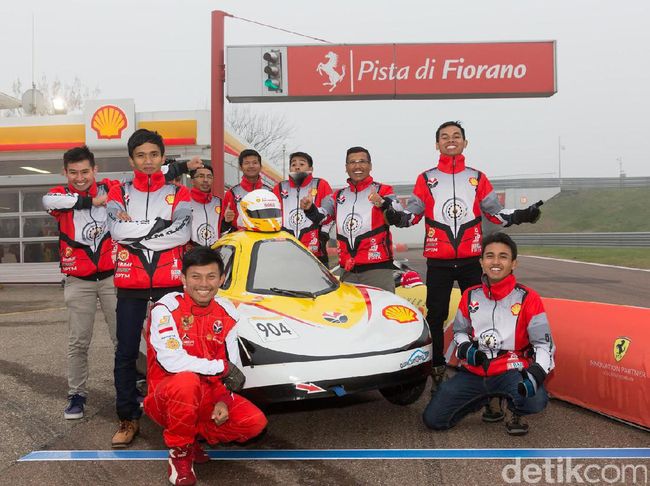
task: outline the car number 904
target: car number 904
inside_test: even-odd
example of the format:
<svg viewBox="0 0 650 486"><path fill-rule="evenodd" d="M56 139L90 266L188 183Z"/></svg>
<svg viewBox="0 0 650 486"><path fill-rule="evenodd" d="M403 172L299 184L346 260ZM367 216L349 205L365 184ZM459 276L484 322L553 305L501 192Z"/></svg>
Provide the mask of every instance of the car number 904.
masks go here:
<svg viewBox="0 0 650 486"><path fill-rule="evenodd" d="M254 317L249 319L250 324L254 327L261 339L266 342L278 341L298 338L298 334L285 322L283 318L276 318Z"/></svg>

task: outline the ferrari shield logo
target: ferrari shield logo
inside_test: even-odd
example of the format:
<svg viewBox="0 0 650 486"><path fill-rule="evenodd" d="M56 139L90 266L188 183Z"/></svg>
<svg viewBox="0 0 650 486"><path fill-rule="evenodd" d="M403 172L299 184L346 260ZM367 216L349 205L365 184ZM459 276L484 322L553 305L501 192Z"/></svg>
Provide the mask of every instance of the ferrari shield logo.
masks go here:
<svg viewBox="0 0 650 486"><path fill-rule="evenodd" d="M614 357L617 362L621 361L629 348L631 341L628 337L620 337L615 340L614 345Z"/></svg>

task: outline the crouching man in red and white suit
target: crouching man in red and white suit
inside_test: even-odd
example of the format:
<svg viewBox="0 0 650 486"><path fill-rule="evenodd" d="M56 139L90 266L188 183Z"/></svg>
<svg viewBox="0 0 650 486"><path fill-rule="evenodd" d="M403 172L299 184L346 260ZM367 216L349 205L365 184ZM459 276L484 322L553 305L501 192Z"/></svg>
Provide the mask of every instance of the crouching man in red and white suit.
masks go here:
<svg viewBox="0 0 650 486"><path fill-rule="evenodd" d="M163 437L169 449L169 481L176 485L193 485L196 481L193 464L208 462L210 459L197 440L202 437L210 444L236 441L243 442L259 435L267 426L267 419L255 405L233 392L243 389L245 377L235 364L239 359L236 330L237 312L230 301L215 296L224 279L223 262L218 255L207 247L198 247L184 255L182 270L183 293L173 292L166 295L153 306L147 328L148 392L144 404L145 413L164 428Z"/></svg>

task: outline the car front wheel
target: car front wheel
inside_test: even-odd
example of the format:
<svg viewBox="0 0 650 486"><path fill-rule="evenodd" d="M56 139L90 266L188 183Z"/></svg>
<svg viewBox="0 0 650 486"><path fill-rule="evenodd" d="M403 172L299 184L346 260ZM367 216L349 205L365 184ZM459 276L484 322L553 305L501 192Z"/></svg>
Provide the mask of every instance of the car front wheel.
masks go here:
<svg viewBox="0 0 650 486"><path fill-rule="evenodd" d="M417 401L423 393L426 386L426 378L419 381L391 387L381 388L379 391L390 403L403 406L409 405Z"/></svg>

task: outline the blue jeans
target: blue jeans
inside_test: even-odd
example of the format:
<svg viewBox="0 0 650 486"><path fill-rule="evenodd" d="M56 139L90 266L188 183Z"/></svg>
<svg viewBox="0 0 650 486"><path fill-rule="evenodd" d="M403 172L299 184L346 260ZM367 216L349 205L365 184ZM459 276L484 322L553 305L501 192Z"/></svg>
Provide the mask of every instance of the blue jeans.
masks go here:
<svg viewBox="0 0 650 486"><path fill-rule="evenodd" d="M527 415L541 412L548 403L548 396L542 384L535 395L527 398L520 395L517 390L518 384L521 380L521 373L516 370L510 370L500 375L485 377L479 376L462 369L449 380L442 383L440 387L427 406L423 414L424 423L429 428L436 430L445 430L454 426L464 417L483 408L492 396L499 396L507 399L509 409L520 415Z"/></svg>
<svg viewBox="0 0 650 486"><path fill-rule="evenodd" d="M117 346L115 356L114 378L116 393L116 406L117 414L120 420L138 419L142 414L137 398L136 383L137 379L136 362L139 352L139 348L143 324L146 317L148 300L132 298L118 297L117 302Z"/></svg>

